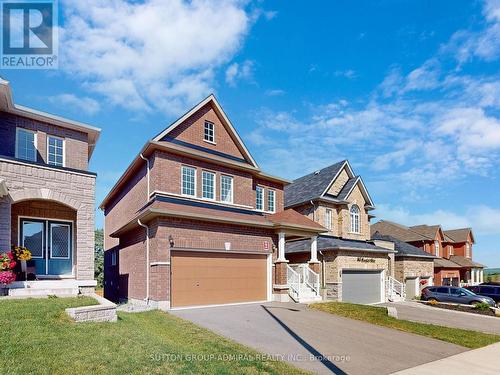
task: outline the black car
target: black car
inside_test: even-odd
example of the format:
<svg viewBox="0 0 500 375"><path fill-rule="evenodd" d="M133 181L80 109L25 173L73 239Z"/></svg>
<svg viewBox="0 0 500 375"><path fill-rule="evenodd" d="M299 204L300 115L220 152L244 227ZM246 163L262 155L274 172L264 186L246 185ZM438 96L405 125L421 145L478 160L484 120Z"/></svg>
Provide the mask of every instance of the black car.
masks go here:
<svg viewBox="0 0 500 375"><path fill-rule="evenodd" d="M476 294L477 294L489 297L494 300L497 306L497 308L500 304L500 285L499 285L484 283L484 284L473 286L467 286L466 288Z"/></svg>

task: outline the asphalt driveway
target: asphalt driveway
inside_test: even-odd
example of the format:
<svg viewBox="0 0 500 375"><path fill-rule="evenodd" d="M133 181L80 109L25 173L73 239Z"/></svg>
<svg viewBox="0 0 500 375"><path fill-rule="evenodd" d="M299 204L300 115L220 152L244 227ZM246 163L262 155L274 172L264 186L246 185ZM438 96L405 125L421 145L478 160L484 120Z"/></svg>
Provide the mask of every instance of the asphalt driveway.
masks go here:
<svg viewBox="0 0 500 375"><path fill-rule="evenodd" d="M328 314L323 312L311 310L300 304L266 303L256 304L203 308L171 311L171 313L262 352L287 361L298 367L317 373L326 374L365 374L370 373L387 374L450 356L468 350L459 346L420 336Z"/></svg>
<svg viewBox="0 0 500 375"><path fill-rule="evenodd" d="M403 302L387 303L381 305L396 307L399 319L407 320L464 329L469 330L500 335L500 318L442 309L425 305L421 303L412 301L407 301Z"/></svg>

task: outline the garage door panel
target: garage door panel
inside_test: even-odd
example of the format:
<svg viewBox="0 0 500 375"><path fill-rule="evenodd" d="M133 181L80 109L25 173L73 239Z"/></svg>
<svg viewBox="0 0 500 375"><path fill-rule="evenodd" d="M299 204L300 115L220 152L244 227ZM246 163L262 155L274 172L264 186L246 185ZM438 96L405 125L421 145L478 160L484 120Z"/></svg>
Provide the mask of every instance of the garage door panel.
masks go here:
<svg viewBox="0 0 500 375"><path fill-rule="evenodd" d="M345 302L357 303L362 304L379 303L382 299L381 271L377 270L373 271L369 270L342 270L342 300Z"/></svg>
<svg viewBox="0 0 500 375"><path fill-rule="evenodd" d="M267 255L205 253L193 252L188 253L172 252L172 306L177 307L199 305L246 302L266 300L267 296Z"/></svg>

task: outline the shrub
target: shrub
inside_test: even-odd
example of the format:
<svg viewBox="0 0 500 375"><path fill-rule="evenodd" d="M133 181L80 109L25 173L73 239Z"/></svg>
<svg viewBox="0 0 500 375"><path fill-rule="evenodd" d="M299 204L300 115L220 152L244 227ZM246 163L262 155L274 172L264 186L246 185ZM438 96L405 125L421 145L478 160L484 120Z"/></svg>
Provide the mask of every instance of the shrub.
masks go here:
<svg viewBox="0 0 500 375"><path fill-rule="evenodd" d="M0 271L0 284L4 284L6 285L10 284L16 280L16 276L15 273L9 270L10 271Z"/></svg>
<svg viewBox="0 0 500 375"><path fill-rule="evenodd" d="M480 302L482 303L478 303L474 305L474 309L481 310L488 310L490 308L489 304L485 302Z"/></svg>

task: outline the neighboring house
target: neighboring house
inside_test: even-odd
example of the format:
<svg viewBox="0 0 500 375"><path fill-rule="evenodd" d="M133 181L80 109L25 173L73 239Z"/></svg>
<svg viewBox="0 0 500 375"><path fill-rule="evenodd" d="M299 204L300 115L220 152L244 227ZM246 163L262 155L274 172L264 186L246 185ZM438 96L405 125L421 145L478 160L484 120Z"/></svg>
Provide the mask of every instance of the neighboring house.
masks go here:
<svg viewBox="0 0 500 375"><path fill-rule="evenodd" d="M388 235L417 247L432 255L440 257L434 261L434 281L435 285L474 285L483 281L483 270L484 266L472 260L472 246L474 243L474 237L471 229L467 228L443 231L440 225L420 225L408 227L403 225L384 220L382 220L372 225L372 233L378 233L384 235Z"/></svg>
<svg viewBox="0 0 500 375"><path fill-rule="evenodd" d="M27 247L32 253L34 268L28 270L36 275L36 280L66 279L65 283L51 283L52 288L58 285L75 288L93 288L95 284L94 277L94 217L95 203L94 199L96 174L88 171L88 163L100 133L100 129L14 104L10 87L8 82L0 80L0 162L0 250L6 251L14 244ZM41 286L35 282L15 282L10 288Z"/></svg>
<svg viewBox="0 0 500 375"><path fill-rule="evenodd" d="M394 248L397 252L395 255L395 266L394 277L400 282L405 284L406 299L411 299L420 295L421 290L426 286L433 285L434 271L434 261L437 257L426 252L421 249L403 241L401 241L391 236L385 235L375 232L372 236L372 240L380 240L390 242L394 244Z"/></svg>
<svg viewBox="0 0 500 375"><path fill-rule="evenodd" d="M314 245L317 234L326 230L322 226L283 206L283 189L288 181L262 172L214 96L210 95L163 131L147 142L100 205L105 215L105 297L115 301L121 300L152 305L164 309L188 306L223 304L287 299L288 293L286 263L284 259L285 239L308 237Z"/></svg>
<svg viewBox="0 0 500 375"><path fill-rule="evenodd" d="M306 217L327 228L327 232L320 235L317 242L318 261L316 271L320 273L323 287L326 288L327 298L335 300L362 303L376 303L386 301L388 279L394 275L394 249L387 248L387 245L379 246L370 240L370 211L374 209L374 204L360 176L355 175L348 161L345 160L294 180L292 184L285 187L285 208L292 208ZM311 261L309 257L309 240L298 240L286 242L286 258L294 268L298 268Z"/></svg>

